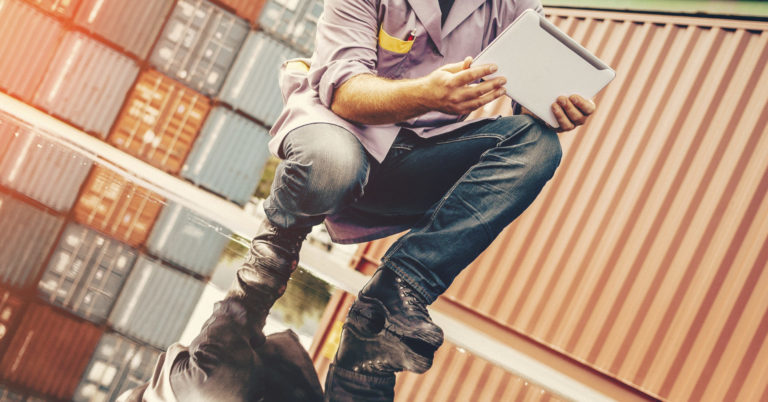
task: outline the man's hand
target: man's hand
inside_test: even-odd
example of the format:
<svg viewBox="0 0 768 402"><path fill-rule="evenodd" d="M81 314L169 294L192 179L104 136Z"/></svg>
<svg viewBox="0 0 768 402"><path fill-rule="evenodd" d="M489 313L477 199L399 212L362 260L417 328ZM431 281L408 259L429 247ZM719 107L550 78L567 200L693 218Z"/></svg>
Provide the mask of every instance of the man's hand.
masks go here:
<svg viewBox="0 0 768 402"><path fill-rule="evenodd" d="M495 66L489 65L470 67L473 58L467 57L464 61L443 66L423 77L412 79L391 80L367 74L352 77L335 90L331 110L338 115L350 121L361 124L388 124L402 122L434 110L462 116L503 95L505 79L500 77L476 84L474 82L496 71Z"/></svg>
<svg viewBox="0 0 768 402"><path fill-rule="evenodd" d="M569 97L559 96L557 100L551 107L560 127L557 131L564 132L572 130L584 124L589 116L597 109L595 103L578 95L573 95Z"/></svg>
<svg viewBox="0 0 768 402"><path fill-rule="evenodd" d="M426 106L431 110L437 110L448 114L461 115L467 114L500 97L505 94L504 85L506 81L502 76L480 83L472 84L483 77L495 73L498 68L494 65L484 65L471 67L472 57L467 57L464 61L445 65L436 70L425 77L425 92L428 102Z"/></svg>

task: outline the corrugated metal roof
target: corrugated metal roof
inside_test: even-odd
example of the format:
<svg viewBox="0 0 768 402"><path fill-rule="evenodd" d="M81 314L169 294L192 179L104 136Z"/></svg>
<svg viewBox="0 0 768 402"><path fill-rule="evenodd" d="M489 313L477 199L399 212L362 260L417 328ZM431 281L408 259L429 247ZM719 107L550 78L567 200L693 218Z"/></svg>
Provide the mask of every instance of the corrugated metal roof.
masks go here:
<svg viewBox="0 0 768 402"><path fill-rule="evenodd" d="M671 400L756 400L764 397L768 376L768 297L756 290L768 285L768 131L768 23L638 14L549 9L551 20L617 70L617 78L598 98L599 111L583 129L561 135L565 156L556 176L530 208L497 238L496 242L463 273L445 297L642 390ZM377 261L391 240L385 240L370 249L365 258Z"/></svg>

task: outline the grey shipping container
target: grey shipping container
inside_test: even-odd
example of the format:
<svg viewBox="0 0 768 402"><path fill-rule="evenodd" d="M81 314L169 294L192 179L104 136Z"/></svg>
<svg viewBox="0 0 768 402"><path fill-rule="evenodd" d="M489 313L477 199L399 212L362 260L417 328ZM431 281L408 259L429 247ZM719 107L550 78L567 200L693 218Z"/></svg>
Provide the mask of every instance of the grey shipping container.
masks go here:
<svg viewBox="0 0 768 402"><path fill-rule="evenodd" d="M79 32L67 32L54 58L43 82L35 95L34 102L51 113L62 117L87 131L95 132L104 138L115 119L124 100L139 71L138 66L129 58Z"/></svg>
<svg viewBox="0 0 768 402"><path fill-rule="evenodd" d="M128 336L162 349L166 348L180 337L204 288L203 282L141 255L136 263L110 316L109 322L115 330Z"/></svg>
<svg viewBox="0 0 768 402"><path fill-rule="evenodd" d="M0 113L0 183L26 195L58 211L69 211L77 197L79 189L91 168L92 161L87 157L58 143L36 129L5 114Z"/></svg>
<svg viewBox="0 0 768 402"><path fill-rule="evenodd" d="M173 0L83 0L74 21L79 25L91 31L100 35L141 58L145 58L160 30L164 20L173 5Z"/></svg>
<svg viewBox="0 0 768 402"><path fill-rule="evenodd" d="M14 199L7 195L0 193L0 246L0 280L5 285L18 288L30 286L41 270L45 259L52 247L65 219Z"/></svg>
<svg viewBox="0 0 768 402"><path fill-rule="evenodd" d="M66 228L38 285L38 290L41 297L52 304L63 306L82 317L95 322L102 322L106 319L131 268L137 257L137 252L128 246L76 223L70 223Z"/></svg>
<svg viewBox="0 0 768 402"><path fill-rule="evenodd" d="M220 98L226 102L270 126L275 122L283 107L282 95L278 83L278 72L283 61L300 56L298 52L270 37L261 32L254 31L250 33L221 91Z"/></svg>
<svg viewBox="0 0 768 402"><path fill-rule="evenodd" d="M259 20L259 24L262 29L272 35L290 43L295 48L304 54L309 55L314 51L317 23L323 10L323 0L269 0L264 7Z"/></svg>
<svg viewBox="0 0 768 402"><path fill-rule="evenodd" d="M179 0L172 12L150 58L150 62L161 71L184 82L192 88L208 95L217 94L250 28L246 21L205 0Z"/></svg>
<svg viewBox="0 0 768 402"><path fill-rule="evenodd" d="M53 19L46 16L32 7L17 0L5 0L0 3L0 53L4 61L0 64L0 86L5 92L17 96L26 101L31 101L38 86L42 80L64 32L63 27Z"/></svg>
<svg viewBox="0 0 768 402"><path fill-rule="evenodd" d="M196 214L191 210L173 202L169 202L163 209L153 228L147 243L149 251L160 258L202 275L209 275L215 267L222 252L228 243L231 232L212 221L206 219Z"/></svg>
<svg viewBox="0 0 768 402"><path fill-rule="evenodd" d="M121 394L144 383L149 380L160 351L150 347L137 344L115 333L106 333L100 341L76 391L73 400L77 402L100 402L113 401Z"/></svg>
<svg viewBox="0 0 768 402"><path fill-rule="evenodd" d="M270 139L266 129L239 115L222 107L216 107L211 112L182 170L181 175L195 183L225 197L234 202L243 205L249 200L261 177L262 171L269 157L267 145Z"/></svg>

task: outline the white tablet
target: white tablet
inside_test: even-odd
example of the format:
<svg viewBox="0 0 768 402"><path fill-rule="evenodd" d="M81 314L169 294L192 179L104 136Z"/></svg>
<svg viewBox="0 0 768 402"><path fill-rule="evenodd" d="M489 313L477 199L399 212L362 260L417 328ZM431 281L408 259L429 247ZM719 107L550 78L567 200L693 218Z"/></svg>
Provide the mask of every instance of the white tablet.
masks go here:
<svg viewBox="0 0 768 402"><path fill-rule="evenodd" d="M498 66L498 72L485 79L503 75L507 80L505 87L507 95L553 127L559 127L551 108L558 96L578 94L590 100L615 77L615 71L531 8L523 13L474 59L473 64L483 64L492 63Z"/></svg>

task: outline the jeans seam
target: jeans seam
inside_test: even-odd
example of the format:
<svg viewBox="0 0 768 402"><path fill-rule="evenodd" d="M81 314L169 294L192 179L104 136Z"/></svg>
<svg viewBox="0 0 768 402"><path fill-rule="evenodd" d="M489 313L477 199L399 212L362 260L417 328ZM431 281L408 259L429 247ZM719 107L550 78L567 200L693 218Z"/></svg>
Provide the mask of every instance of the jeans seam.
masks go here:
<svg viewBox="0 0 768 402"><path fill-rule="evenodd" d="M490 138L502 141L506 138L501 135L492 134L488 133L482 133L480 134L476 134L469 136L465 136L458 138L454 139L435 142L435 145L447 144L452 143L462 142L476 139L485 138Z"/></svg>

